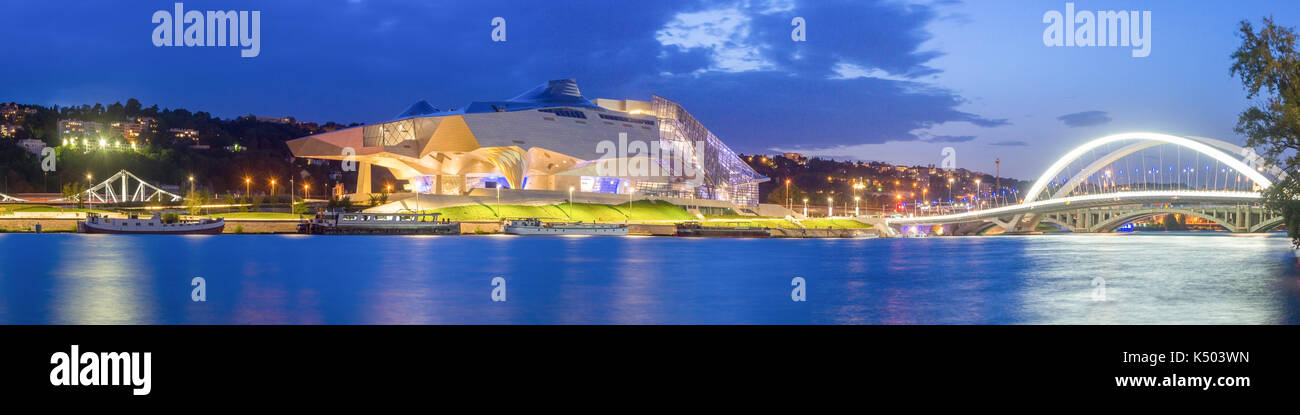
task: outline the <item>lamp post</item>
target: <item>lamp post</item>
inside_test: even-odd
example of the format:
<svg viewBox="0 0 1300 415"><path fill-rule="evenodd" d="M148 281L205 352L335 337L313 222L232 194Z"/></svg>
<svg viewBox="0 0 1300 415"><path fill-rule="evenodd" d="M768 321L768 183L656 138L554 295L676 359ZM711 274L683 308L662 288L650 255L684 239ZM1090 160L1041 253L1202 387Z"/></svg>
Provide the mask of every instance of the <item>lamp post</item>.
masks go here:
<svg viewBox="0 0 1300 415"><path fill-rule="evenodd" d="M803 215L806 219L808 215L808 211L807 213L809 199L805 198L803 200L804 205L803 208Z"/></svg>
<svg viewBox="0 0 1300 415"><path fill-rule="evenodd" d="M304 189L304 203L306 203L306 201L309 197L309 188L310 186L308 182L303 185Z"/></svg>
<svg viewBox="0 0 1300 415"><path fill-rule="evenodd" d="M87 173L86 177L88 183L86 191L85 190L86 195L86 199L89 200L89 206L93 211L93 199L90 198L91 187L92 187L93 174Z"/></svg>
<svg viewBox="0 0 1300 415"><path fill-rule="evenodd" d="M788 177L785 181L785 194L787 201L787 208L792 211L792 205L790 191L789 187L790 187L791 180Z"/></svg>
<svg viewBox="0 0 1300 415"><path fill-rule="evenodd" d="M854 207L855 217L860 216L859 204L860 198L859 196L854 196Z"/></svg>
<svg viewBox="0 0 1300 415"><path fill-rule="evenodd" d="M570 186L568 190L569 194L569 202L570 208L568 214L569 218L572 219L573 197L574 187Z"/></svg>
<svg viewBox="0 0 1300 415"><path fill-rule="evenodd" d="M246 188L246 194L245 201L251 201L251 178L247 177L245 178Z"/></svg>
<svg viewBox="0 0 1300 415"><path fill-rule="evenodd" d="M194 180L195 180L193 175L188 176L188 180L190 184L190 193L191 197L193 197L195 189L194 188Z"/></svg>
<svg viewBox="0 0 1300 415"><path fill-rule="evenodd" d="M500 201L501 187L499 183L497 183L495 187L496 187L496 208L498 217L501 217L500 210Z"/></svg>
<svg viewBox="0 0 1300 415"><path fill-rule="evenodd" d="M290 187L291 195L290 200L291 210L291 214L292 212L292 206L294 202L294 180L292 176L291 177Z"/></svg>
<svg viewBox="0 0 1300 415"><path fill-rule="evenodd" d="M269 195L272 199L274 197L274 193L276 182L277 181L273 178L271 179L270 180L270 191Z"/></svg>
<svg viewBox="0 0 1300 415"><path fill-rule="evenodd" d="M833 217L833 198L828 196L827 201L828 213L827 217Z"/></svg>
<svg viewBox="0 0 1300 415"><path fill-rule="evenodd" d="M923 195L923 199L927 199L924 201L926 202L928 207L928 201L929 203L928 197L928 184L927 187L922 189Z"/></svg>

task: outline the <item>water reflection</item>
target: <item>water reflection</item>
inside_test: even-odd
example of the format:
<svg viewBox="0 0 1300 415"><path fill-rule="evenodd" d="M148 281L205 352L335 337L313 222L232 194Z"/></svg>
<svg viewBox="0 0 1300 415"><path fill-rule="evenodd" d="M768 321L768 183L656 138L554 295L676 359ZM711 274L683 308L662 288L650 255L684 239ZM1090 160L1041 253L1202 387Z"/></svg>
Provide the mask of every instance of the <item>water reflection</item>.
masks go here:
<svg viewBox="0 0 1300 415"><path fill-rule="evenodd" d="M135 250L121 245L109 235L86 235L85 238L65 241L55 253L57 260L45 262L53 267L50 277L55 281L54 295L49 304L56 324L143 324L154 320L154 299L152 295L152 278L143 271L140 262L146 258Z"/></svg>
<svg viewBox="0 0 1300 415"><path fill-rule="evenodd" d="M1051 324L1296 324L1300 318L1300 262L1284 237L1189 234L1077 235L869 240L741 240L665 238L451 237L356 237L238 236L190 237L47 234L43 235L0 235L0 322L72 324L297 324L628 323ZM206 278L208 302L190 302L190 277ZM790 280L796 276L806 278L808 302L790 301ZM507 279L507 302L492 302L492 277ZM1093 301L1094 278L1105 281L1106 301Z"/></svg>

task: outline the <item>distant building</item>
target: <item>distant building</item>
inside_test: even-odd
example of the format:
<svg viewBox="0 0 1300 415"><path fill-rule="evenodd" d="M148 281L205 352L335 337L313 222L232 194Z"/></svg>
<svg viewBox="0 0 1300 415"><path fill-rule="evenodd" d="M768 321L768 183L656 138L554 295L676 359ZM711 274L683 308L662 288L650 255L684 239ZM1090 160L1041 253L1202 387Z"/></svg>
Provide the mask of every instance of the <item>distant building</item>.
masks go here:
<svg viewBox="0 0 1300 415"><path fill-rule="evenodd" d="M15 136L18 132L23 129L20 125L0 124L0 137L5 137L7 138Z"/></svg>
<svg viewBox="0 0 1300 415"><path fill-rule="evenodd" d="M799 153L783 153L782 157L800 164L806 164L808 160L803 154Z"/></svg>
<svg viewBox="0 0 1300 415"><path fill-rule="evenodd" d="M90 138L97 138L103 135L105 131L103 123L70 119L64 119L57 122L57 127L61 138L65 140L72 140Z"/></svg>
<svg viewBox="0 0 1300 415"><path fill-rule="evenodd" d="M264 122L282 124L294 124L296 120L292 117L259 117L255 117L256 121Z"/></svg>
<svg viewBox="0 0 1300 415"><path fill-rule="evenodd" d="M26 139L22 140L18 140L18 144L26 149L28 152L39 155L46 146L44 142L40 140L32 139Z"/></svg>
<svg viewBox="0 0 1300 415"><path fill-rule="evenodd" d="M199 135L198 130L173 128L168 130L168 132L172 137L174 141L191 141L195 144L198 144L199 140Z"/></svg>
<svg viewBox="0 0 1300 415"><path fill-rule="evenodd" d="M111 136L124 138L130 142L136 142L144 133L153 134L157 132L157 120L151 117L135 117L120 121L111 123L109 130Z"/></svg>
<svg viewBox="0 0 1300 415"><path fill-rule="evenodd" d="M13 103L6 103L4 104L0 104L0 121L3 121L3 124L21 124L24 120L26 115L35 114L36 110L35 108L26 107Z"/></svg>

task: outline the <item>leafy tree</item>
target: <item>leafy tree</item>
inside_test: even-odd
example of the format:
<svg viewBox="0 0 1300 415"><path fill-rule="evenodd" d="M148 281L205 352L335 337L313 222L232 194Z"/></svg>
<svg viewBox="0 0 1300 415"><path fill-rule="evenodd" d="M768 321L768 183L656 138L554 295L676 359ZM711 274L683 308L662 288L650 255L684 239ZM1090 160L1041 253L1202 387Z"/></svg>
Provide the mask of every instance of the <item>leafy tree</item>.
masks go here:
<svg viewBox="0 0 1300 415"><path fill-rule="evenodd" d="M779 186L772 191L768 193L767 203L785 206L787 203L786 187L784 183L780 183ZM801 189L796 185L792 183L789 186L789 194L788 200L792 203L801 203L803 198L808 197L806 192Z"/></svg>
<svg viewBox="0 0 1300 415"><path fill-rule="evenodd" d="M191 215L197 215L201 212L202 206L208 203L212 199L211 195L202 190L195 190L194 192L190 192L185 198L185 204L187 209Z"/></svg>
<svg viewBox="0 0 1300 415"><path fill-rule="evenodd" d="M79 209L85 207L84 194L86 188L77 181L72 181L64 184L62 188L62 196L66 199L75 199L77 202L77 206Z"/></svg>
<svg viewBox="0 0 1300 415"><path fill-rule="evenodd" d="M1242 21L1239 28L1240 46L1232 55L1231 74L1240 77L1247 92L1247 98L1259 102L1240 113L1235 131L1248 137L1246 147L1263 149L1263 160L1281 169L1287 174L1262 193L1268 208L1283 214L1294 247L1300 248L1300 187L1297 177L1300 172L1300 53L1296 48L1296 34L1294 28L1278 26L1272 17L1265 17L1261 28L1257 31L1249 21Z"/></svg>

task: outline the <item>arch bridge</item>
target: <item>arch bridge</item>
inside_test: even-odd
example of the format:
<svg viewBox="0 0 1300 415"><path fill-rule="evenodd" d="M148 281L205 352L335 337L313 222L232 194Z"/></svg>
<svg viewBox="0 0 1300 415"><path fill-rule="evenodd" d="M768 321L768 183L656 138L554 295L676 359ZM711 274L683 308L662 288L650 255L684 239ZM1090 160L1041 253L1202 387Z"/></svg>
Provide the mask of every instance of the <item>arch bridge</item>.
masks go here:
<svg viewBox="0 0 1300 415"><path fill-rule="evenodd" d="M181 196L166 191L138 177L126 170L121 170L104 181L86 190L78 196L95 203L110 203L143 202L155 201L159 202L168 201L174 202L183 200Z"/></svg>
<svg viewBox="0 0 1300 415"><path fill-rule="evenodd" d="M1232 232L1265 232L1282 224L1282 217L1262 206L1261 190L1286 177L1286 172L1267 164L1251 150L1224 141L1201 137L1136 132L1101 137L1075 148L1052 164L1024 194L1020 203L952 214L886 219L891 231L906 233L938 233L957 235L981 234L996 228L1009 233L1033 232L1043 223L1074 232L1111 232L1126 223L1165 214L1178 214L1197 217L1213 222Z"/></svg>

